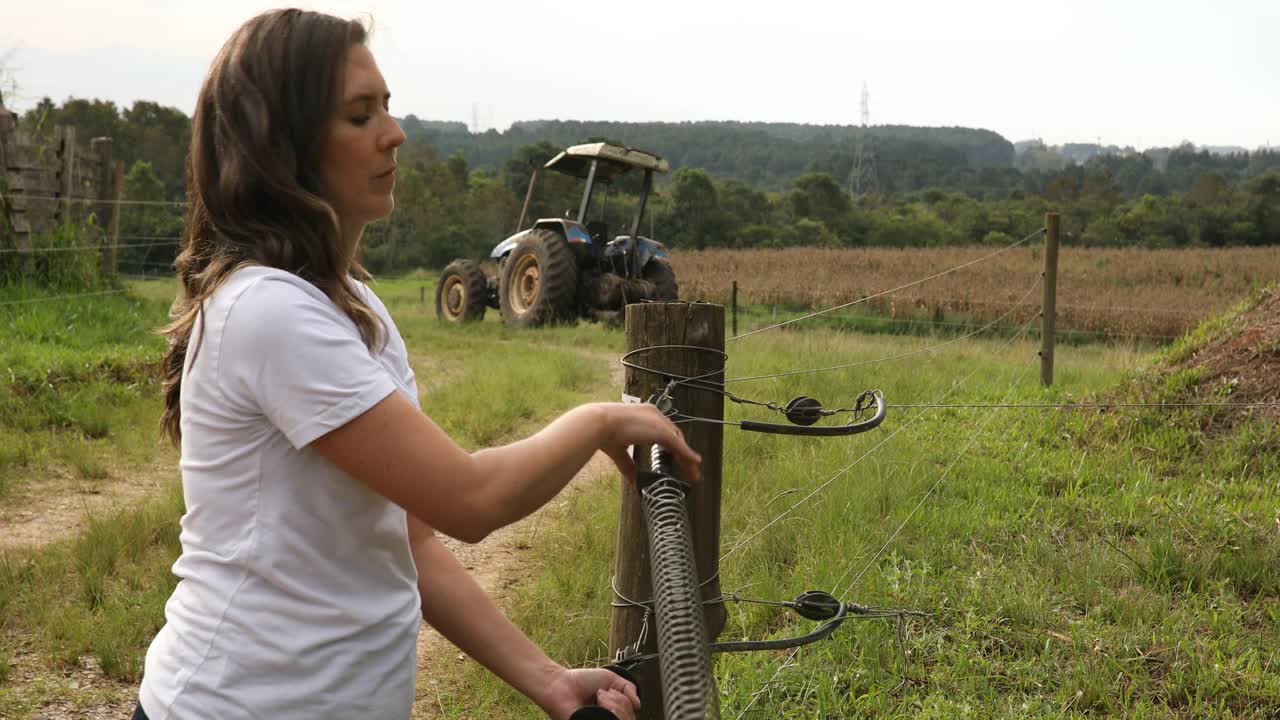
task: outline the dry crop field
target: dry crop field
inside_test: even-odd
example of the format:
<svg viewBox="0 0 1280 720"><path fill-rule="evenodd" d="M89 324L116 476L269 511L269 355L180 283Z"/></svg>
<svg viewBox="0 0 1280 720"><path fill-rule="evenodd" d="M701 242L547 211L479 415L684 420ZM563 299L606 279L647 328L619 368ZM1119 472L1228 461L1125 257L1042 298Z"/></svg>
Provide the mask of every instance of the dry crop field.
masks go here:
<svg viewBox="0 0 1280 720"><path fill-rule="evenodd" d="M1058 327L1111 336L1170 336L1182 333L1208 314L1234 305L1256 286L1280 280L1280 251L1274 248L1156 250L1064 247L1060 249L1058 285ZM820 308L843 304L918 280L991 254L994 248L902 248L739 250L720 249L672 253L683 298L728 303L732 282L738 282L740 304ZM1009 314L1008 323L1023 322L1038 312L1041 294L1036 285L1043 267L1043 246L1039 243L1017 248L910 288L869 301L870 311L898 319L925 319L937 322L985 322L1001 317L1023 298L1026 304Z"/></svg>

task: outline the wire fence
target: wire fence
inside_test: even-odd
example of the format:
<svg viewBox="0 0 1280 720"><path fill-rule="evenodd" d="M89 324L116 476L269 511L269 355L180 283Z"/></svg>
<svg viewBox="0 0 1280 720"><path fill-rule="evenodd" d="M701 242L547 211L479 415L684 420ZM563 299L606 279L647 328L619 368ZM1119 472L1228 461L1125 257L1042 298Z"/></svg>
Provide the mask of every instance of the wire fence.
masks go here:
<svg viewBox="0 0 1280 720"><path fill-rule="evenodd" d="M17 200L31 200L61 204L92 205L148 206L185 207L189 204L185 201L143 200L81 198L43 195L32 195L13 193L0 193L0 200L12 201Z"/></svg>
<svg viewBox="0 0 1280 720"><path fill-rule="evenodd" d="M1041 228L1020 240L975 259L905 284L893 288L868 295L853 301L841 304L744 333L731 338L732 341L741 340L751 336L861 304L867 303L874 299L892 294L959 271L988 260L1025 244L1031 240L1043 235L1045 231Z"/></svg>
<svg viewBox="0 0 1280 720"><path fill-rule="evenodd" d="M978 373L983 365L979 364L930 402L891 403L888 407L914 411L890 433L788 507L759 526L748 526L739 538L721 548L720 571L753 541L816 497L930 412L937 409L1017 410L1034 411L1084 409L1136 408L1164 410L1183 408L1222 408L1245 409L1280 406L1280 402L1097 402L1021 403L1013 401L1035 364L1034 355L1008 384L1002 401L985 403L945 402L962 386ZM780 410L780 404L740 399L722 388L730 383L782 378L827 372L933 354L959 341L989 330L1028 306L1029 299L1041 284L1038 279L1016 302L999 305L1007 309L1002 315L983 325L966 323L959 326L968 333L956 338L910 351L874 359L824 366L729 378L715 381L711 377L725 378L722 371L694 377L676 378L672 385L687 384L703 389L720 388L725 397L733 400ZM981 439L990 434L996 413L989 412L979 417L958 450L914 502L909 510L873 552L848 564L834 584L841 588L835 596L846 601L863 577L871 570ZM830 307L753 330L734 339L747 337L833 312L916 285L917 281L860 300ZM737 717L742 718L773 685L784 670L792 666L799 651L797 646L752 696ZM1026 339L1041 313L1033 313L995 352L1006 350L1015 342ZM1122 312L1187 316L1196 314L1188 311L1130 306L1111 308ZM677 415L679 422L714 422L731 426L734 422ZM935 277L970 266L972 262L928 277Z"/></svg>

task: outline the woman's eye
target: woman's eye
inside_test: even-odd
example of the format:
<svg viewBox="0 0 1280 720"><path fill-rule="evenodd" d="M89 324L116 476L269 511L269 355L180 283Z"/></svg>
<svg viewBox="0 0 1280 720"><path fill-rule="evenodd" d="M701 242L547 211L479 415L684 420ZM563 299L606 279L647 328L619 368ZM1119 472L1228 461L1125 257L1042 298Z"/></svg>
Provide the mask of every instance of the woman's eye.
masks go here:
<svg viewBox="0 0 1280 720"><path fill-rule="evenodd" d="M370 115L360 115L356 116L353 116L350 120L352 124L361 127L367 124L370 119Z"/></svg>

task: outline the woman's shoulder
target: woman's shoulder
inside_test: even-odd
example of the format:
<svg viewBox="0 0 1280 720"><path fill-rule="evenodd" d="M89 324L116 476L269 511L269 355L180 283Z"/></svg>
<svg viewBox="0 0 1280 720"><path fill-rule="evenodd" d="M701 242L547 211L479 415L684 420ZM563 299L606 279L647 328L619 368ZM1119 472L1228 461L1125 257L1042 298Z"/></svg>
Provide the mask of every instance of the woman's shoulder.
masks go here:
<svg viewBox="0 0 1280 720"><path fill-rule="evenodd" d="M350 322L342 312L322 291L300 276L279 269L260 266L245 266L232 272L207 301L205 312L213 318L223 318L228 332L247 335L256 340L267 340L274 336L278 340L283 340L299 323L347 326Z"/></svg>
<svg viewBox="0 0 1280 720"><path fill-rule="evenodd" d="M252 313L269 316L277 316L292 309L304 309L326 315L343 316L342 312L324 292L307 280L293 273L276 268L254 265L249 265L234 270L211 296L206 309L216 311L220 308L229 313L234 309L236 315L241 316Z"/></svg>
<svg viewBox="0 0 1280 720"><path fill-rule="evenodd" d="M392 320L389 310L371 285L377 282L371 277L364 281L353 277L351 280L353 286L357 294L374 313L382 317L384 322Z"/></svg>
<svg viewBox="0 0 1280 720"><path fill-rule="evenodd" d="M246 298L271 300L322 301L328 300L324 293L302 277L281 269L256 265L247 265L232 271L214 294L215 298L236 303Z"/></svg>

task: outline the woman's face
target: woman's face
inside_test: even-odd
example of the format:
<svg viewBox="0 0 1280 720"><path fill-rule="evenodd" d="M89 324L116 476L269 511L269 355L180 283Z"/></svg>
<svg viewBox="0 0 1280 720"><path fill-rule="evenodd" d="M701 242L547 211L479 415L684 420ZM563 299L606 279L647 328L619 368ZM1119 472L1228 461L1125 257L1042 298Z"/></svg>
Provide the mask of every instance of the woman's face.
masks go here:
<svg viewBox="0 0 1280 720"><path fill-rule="evenodd" d="M389 93L371 52L363 45L357 44L348 51L342 75L337 114L330 124L324 143L321 169L325 198L337 212L344 234L390 214L394 206L393 192L396 178L396 149L405 141L405 134L389 112Z"/></svg>

